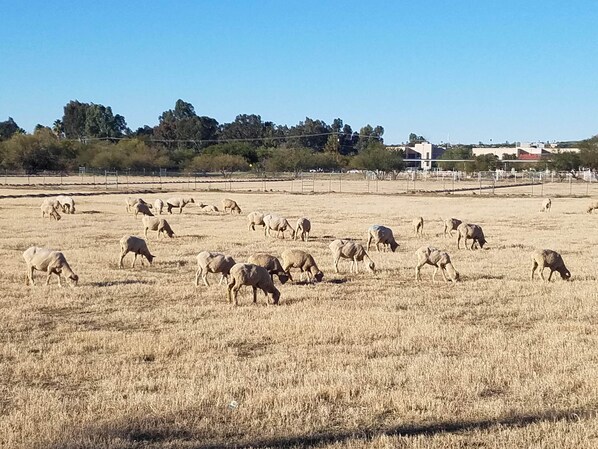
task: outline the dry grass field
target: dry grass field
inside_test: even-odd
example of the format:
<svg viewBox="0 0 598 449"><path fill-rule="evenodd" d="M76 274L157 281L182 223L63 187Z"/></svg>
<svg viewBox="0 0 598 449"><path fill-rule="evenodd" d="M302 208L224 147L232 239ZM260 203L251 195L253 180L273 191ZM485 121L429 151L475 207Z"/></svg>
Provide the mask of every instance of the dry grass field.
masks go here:
<svg viewBox="0 0 598 449"><path fill-rule="evenodd" d="M158 240L151 232L147 243L156 258L152 266L130 268L132 256L125 258L125 269L118 269L119 239L125 234L142 235L141 219L125 213L124 194L78 197L76 215L64 215L60 223L40 218L40 198L0 199L0 270L2 274L0 308L0 448L38 448L206 448L226 447L417 448L524 447L594 448L598 446L598 232L598 215L585 214L588 198L554 199L552 213L539 213L540 198L383 196L342 194L310 195L233 193L244 212L240 217L205 213L193 205L167 218L178 237ZM326 275L322 283L311 285L295 281L281 286L281 305L268 305L260 291L257 306L251 302L251 288L242 289L236 309L226 302L226 288L216 284L194 287L195 255L202 250L223 251L240 261L261 250L278 255L286 248L308 249ZM368 226L378 223L392 227L400 245L396 253L370 252L379 271L348 275L348 261L341 261L341 273L335 275L328 245L333 238L351 238L364 242ZM31 245L61 249L81 281L76 288L59 288L55 278L45 287L43 274L36 272L37 286L27 287L22 252ZM277 212L293 222L301 215L311 218L313 227L310 243L265 238L262 231L248 232L245 215L254 210ZM463 281L456 284L431 283L432 267L422 269L423 282L414 282L414 251L425 243L448 249ZM530 250L547 247L560 252L573 276L571 281L530 282ZM456 239L443 239L440 218L451 216L482 225L488 240L488 250L456 250ZM217 205L229 193L186 192L200 201ZM425 219L424 238L415 238L409 223L420 214ZM143 195L149 201L169 193Z"/></svg>

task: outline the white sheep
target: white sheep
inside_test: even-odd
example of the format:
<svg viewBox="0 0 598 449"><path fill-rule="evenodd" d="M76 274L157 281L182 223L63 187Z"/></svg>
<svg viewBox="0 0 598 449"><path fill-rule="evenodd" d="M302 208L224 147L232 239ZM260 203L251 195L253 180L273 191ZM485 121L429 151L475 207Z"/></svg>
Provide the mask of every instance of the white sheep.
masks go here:
<svg viewBox="0 0 598 449"><path fill-rule="evenodd" d="M586 211L588 213L592 213L593 210L598 209L598 201L592 201L588 206L588 207Z"/></svg>
<svg viewBox="0 0 598 449"><path fill-rule="evenodd" d="M134 259L132 265L133 268L136 261L138 255L145 257L151 266L153 260L155 256L151 254L144 239L134 236L126 235L121 238L120 242L121 252L119 262L119 268L123 268L123 260L126 255L130 252L134 253ZM141 259L141 263L143 266L143 259Z"/></svg>
<svg viewBox="0 0 598 449"><path fill-rule="evenodd" d="M74 199L70 196L64 195L60 195L56 197L56 200L60 205L64 213L69 214L74 214L75 212L75 203Z"/></svg>
<svg viewBox="0 0 598 449"><path fill-rule="evenodd" d="M141 198L129 197L128 196L125 200L126 206L126 211L130 213L135 205L135 204L139 203L146 204L151 210L152 206L152 205L148 203Z"/></svg>
<svg viewBox="0 0 598 449"><path fill-rule="evenodd" d="M144 235L147 240L147 230L157 231L157 238L160 239L160 233L164 233L171 238L175 235L169 224L165 219L152 216L143 216L142 220L144 227Z"/></svg>
<svg viewBox="0 0 598 449"><path fill-rule="evenodd" d="M414 230L414 234L417 236L423 236L424 221L423 217L417 217L412 220L412 225Z"/></svg>
<svg viewBox="0 0 598 449"><path fill-rule="evenodd" d="M553 272L557 271L560 274L562 279L567 280L571 278L571 274L565 265L561 255L557 252L547 249L536 250L531 253L532 266L531 275L531 280L534 281L534 273L539 267L540 276L542 280L545 280L543 272L546 267L550 268L550 273L548 279L550 282Z"/></svg>
<svg viewBox="0 0 598 449"><path fill-rule="evenodd" d="M353 269L358 274L358 262L363 261L364 266L369 270L373 272L375 271L375 264L363 246L359 243L347 240L336 239L330 243L329 248L333 255L333 261L336 273L339 273L338 267L339 259L344 258L350 260L350 273L353 273ZM366 257L370 261L366 263Z"/></svg>
<svg viewBox="0 0 598 449"><path fill-rule="evenodd" d="M417 260L417 264L415 268L416 277L416 281L421 280L420 270L426 263L435 267L432 279L434 283L437 270L440 269L444 280L448 282L446 273L452 282L457 282L460 276L452 264L449 254L434 247L422 246L415 252Z"/></svg>
<svg viewBox="0 0 598 449"><path fill-rule="evenodd" d="M370 245L372 243L376 244L376 249L380 252L379 245L381 242L385 250L388 246L394 253L399 246L394 238L392 230L390 228L380 225L372 225L368 230L368 237L366 249L369 251Z"/></svg>
<svg viewBox="0 0 598 449"><path fill-rule="evenodd" d="M43 219L47 215L48 217L57 221L61 219L61 216L58 211L59 205L57 201L46 198L40 207Z"/></svg>
<svg viewBox="0 0 598 449"><path fill-rule="evenodd" d="M324 275L319 269L312 255L304 251L292 249L283 251L281 255L283 269L286 273L291 281L293 280L290 271L291 268L296 268L301 271L300 280L303 278L303 273L306 273L308 280L311 281L315 280L319 282L322 281Z"/></svg>
<svg viewBox="0 0 598 449"><path fill-rule="evenodd" d="M160 199L156 199L154 202L154 208L157 215L161 215L164 207L164 201Z"/></svg>
<svg viewBox="0 0 598 449"><path fill-rule="evenodd" d="M178 208L179 209L179 213L182 213L182 209L188 204L191 203L195 203L194 199L192 198L173 197L166 200L167 212L172 215L172 209L174 208Z"/></svg>
<svg viewBox="0 0 598 449"><path fill-rule="evenodd" d="M309 219L305 218L299 218L296 223L294 234L294 239L298 238L307 242L309 238L309 234L311 230L311 223Z"/></svg>
<svg viewBox="0 0 598 449"><path fill-rule="evenodd" d="M140 214L147 216L153 217L154 216L152 212L150 210L151 205L147 204L148 203L137 202L133 207L133 209L135 217L137 217L139 213Z"/></svg>
<svg viewBox="0 0 598 449"><path fill-rule="evenodd" d="M220 273L221 275L219 286L226 277L227 281L231 267L236 263L232 257L220 253L204 251L198 254L196 258L197 260L197 268L195 280L195 285L198 287L200 275L203 280L205 285L209 286L207 278L207 273Z"/></svg>
<svg viewBox="0 0 598 449"><path fill-rule="evenodd" d="M225 213L229 211L232 216L233 211L239 213L237 214L241 214L241 209L235 201L230 199L223 199L222 202L222 207Z"/></svg>
<svg viewBox="0 0 598 449"><path fill-rule="evenodd" d="M261 253L259 254L254 254L248 258L248 263L260 266L266 269L269 273L272 279L274 275L277 275L281 283L285 284L289 278L285 272L279 259L274 256L267 254Z"/></svg>
<svg viewBox="0 0 598 449"><path fill-rule="evenodd" d="M272 294L273 304L278 304L280 299L280 292L274 285L269 273L266 269L260 266L252 264L247 264L237 263L230 270L230 279L227 290L227 297L229 302L233 302L236 307L238 304L237 293L243 285L251 286L253 290L253 302L257 303L257 288L261 289L265 295Z"/></svg>
<svg viewBox="0 0 598 449"><path fill-rule="evenodd" d="M210 205L204 204L203 203L198 206L205 212L219 212L219 211L218 207L214 205Z"/></svg>
<svg viewBox="0 0 598 449"><path fill-rule="evenodd" d="M255 211L250 213L247 216L248 225L248 229L251 230L255 231L255 226L261 226L265 227L264 218L264 214L260 212Z"/></svg>
<svg viewBox="0 0 598 449"><path fill-rule="evenodd" d="M448 237L452 237L452 231L457 230L458 226L462 224L462 220L457 219L453 218L448 218L443 221L444 225L444 234L445 238Z"/></svg>
<svg viewBox="0 0 598 449"><path fill-rule="evenodd" d="M458 231L457 247L460 249L460 242L463 237L464 241L464 247L471 250L475 249L477 242L481 249L487 243L481 226L475 224L461 223L458 227L457 231ZM472 239L472 243L470 249L467 245L467 239Z"/></svg>
<svg viewBox="0 0 598 449"><path fill-rule="evenodd" d="M264 224L265 222L264 234L268 236L272 236L271 231L276 231L276 237L284 239L284 232L289 229L291 233L291 238L293 239L295 235L295 231L290 224L286 218L269 214L264 216Z"/></svg>
<svg viewBox="0 0 598 449"><path fill-rule="evenodd" d="M56 274L58 278L58 284L62 288L61 275L63 272L67 277L72 286L77 285L78 277L72 270L65 257L62 252L56 251L49 249L34 246L27 249L23 254L27 267L27 284L34 285L33 274L34 270L43 271L47 273L46 285L49 285L51 274Z"/></svg>
<svg viewBox="0 0 598 449"><path fill-rule="evenodd" d="M551 203L552 203L550 198L547 198L543 200L540 212L550 212L551 208Z"/></svg>

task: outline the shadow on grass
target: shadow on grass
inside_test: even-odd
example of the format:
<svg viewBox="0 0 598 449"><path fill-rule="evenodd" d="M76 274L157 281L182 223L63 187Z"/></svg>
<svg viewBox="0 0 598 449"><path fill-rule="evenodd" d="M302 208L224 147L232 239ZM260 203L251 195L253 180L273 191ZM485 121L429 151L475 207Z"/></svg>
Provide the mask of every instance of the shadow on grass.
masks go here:
<svg viewBox="0 0 598 449"><path fill-rule="evenodd" d="M81 445L85 441L93 441L100 447L119 449L142 447L161 447L165 445L190 449L249 448L309 448L326 444L342 443L354 440L365 442L384 436L392 437L397 436L407 437L430 436L445 433L461 433L485 431L495 428L501 431L510 428L521 428L539 423L556 422L576 422L594 417L596 412L592 409L572 409L574 410L550 411L534 414L518 414L497 419L456 421L450 421L371 428L356 429L264 438L256 437L246 437L242 428L222 430L223 436L215 435L208 431L185 429L180 419L175 416L136 416L105 423L95 428L73 429L69 435L63 435L60 440L42 447L52 449L71 449L90 446Z"/></svg>
<svg viewBox="0 0 598 449"><path fill-rule="evenodd" d="M145 285L153 284L156 282L144 280L123 280L121 281L115 281L93 282L88 285L94 287L106 287L126 285L140 285L138 284Z"/></svg>
<svg viewBox="0 0 598 449"><path fill-rule="evenodd" d="M81 211L77 213L84 215L91 214L102 214L102 212L100 211L92 210L89 210L85 211Z"/></svg>

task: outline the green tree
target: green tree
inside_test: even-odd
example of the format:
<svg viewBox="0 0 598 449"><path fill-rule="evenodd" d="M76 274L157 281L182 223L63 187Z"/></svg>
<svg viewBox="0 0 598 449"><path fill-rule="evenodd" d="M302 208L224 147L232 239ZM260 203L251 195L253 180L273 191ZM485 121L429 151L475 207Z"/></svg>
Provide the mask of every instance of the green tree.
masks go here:
<svg viewBox="0 0 598 449"><path fill-rule="evenodd" d="M12 117L9 117L7 121L0 122L0 141L9 139L15 134L23 134L26 132L16 124Z"/></svg>
<svg viewBox="0 0 598 449"><path fill-rule="evenodd" d="M440 162L443 160L460 160L467 159L465 160L473 159L472 151L471 146L453 146L445 151L443 153L439 158L438 167L444 170L464 170L464 164L461 162ZM474 165L473 163L471 164L465 164L467 168L467 166L473 169Z"/></svg>
<svg viewBox="0 0 598 449"><path fill-rule="evenodd" d="M250 167L244 158L240 156L228 154L218 154L216 155L202 154L195 157L188 166L187 169L193 172L199 171L208 172L218 171L224 176L236 171L247 171Z"/></svg>
<svg viewBox="0 0 598 449"><path fill-rule="evenodd" d="M379 177L383 177L386 172L399 171L404 169L405 164L401 155L396 152L390 151L387 150L382 143L373 141L368 145L369 146L351 159L349 165L357 169L363 169L371 171L380 171Z"/></svg>
<svg viewBox="0 0 598 449"><path fill-rule="evenodd" d="M420 143L425 142L427 141L425 137L414 133L410 133L409 136L409 143Z"/></svg>
<svg viewBox="0 0 598 449"><path fill-rule="evenodd" d="M560 171L565 171L578 170L582 164L580 154L566 151L562 152L560 150L552 153L548 166L551 170Z"/></svg>
<svg viewBox="0 0 598 449"><path fill-rule="evenodd" d="M580 152L579 154L582 167L593 169L598 169L598 135L591 138L583 141L579 143Z"/></svg>

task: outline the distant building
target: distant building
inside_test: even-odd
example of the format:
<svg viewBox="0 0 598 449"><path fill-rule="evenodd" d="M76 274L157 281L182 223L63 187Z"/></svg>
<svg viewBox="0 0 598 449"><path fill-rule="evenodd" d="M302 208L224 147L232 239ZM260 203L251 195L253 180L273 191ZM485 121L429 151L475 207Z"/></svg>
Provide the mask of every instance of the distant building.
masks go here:
<svg viewBox="0 0 598 449"><path fill-rule="evenodd" d="M472 152L473 156L478 156L492 154L497 155L502 161L505 157L505 155L515 155L518 160L527 160L531 161L538 160L548 157L554 152L560 151L565 152L579 152L579 148L558 148L554 145L547 144L540 142L522 142L514 147L473 147Z"/></svg>
<svg viewBox="0 0 598 449"><path fill-rule="evenodd" d="M404 160L407 168L412 168L428 170L432 168L433 161L429 160L420 161L420 159L431 159L436 160L444 153L445 148L426 142L419 143L402 145L396 145L386 146L389 151L404 151Z"/></svg>

